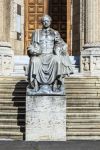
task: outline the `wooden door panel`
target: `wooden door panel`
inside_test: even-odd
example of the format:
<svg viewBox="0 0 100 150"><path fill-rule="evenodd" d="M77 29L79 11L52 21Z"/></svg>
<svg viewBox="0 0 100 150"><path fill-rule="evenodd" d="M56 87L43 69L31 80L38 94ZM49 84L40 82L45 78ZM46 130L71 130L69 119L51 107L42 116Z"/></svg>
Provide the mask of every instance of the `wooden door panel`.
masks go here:
<svg viewBox="0 0 100 150"><path fill-rule="evenodd" d="M65 0L58 0L60 1L56 0L50 0L49 3L49 13L53 20L52 25L53 28L59 31L63 39L66 41L66 37L67 23L67 18L66 14L67 16L66 12L67 6L67 1Z"/></svg>
<svg viewBox="0 0 100 150"><path fill-rule="evenodd" d="M70 50L71 40L71 35L70 37L71 31L71 27L70 22L71 24L70 14L68 14L70 11L70 4L71 0L25 0L25 55L27 52L27 50L26 50L29 44L31 39L32 31L38 28L40 28L42 27L40 21L43 14L48 13L52 18L53 22L51 27L59 31L62 37L67 42Z"/></svg>
<svg viewBox="0 0 100 150"><path fill-rule="evenodd" d="M44 13L46 13L47 9L47 0L25 0L25 54L27 54L27 48L30 43L32 32L34 30L37 28L41 28L41 25L40 20Z"/></svg>

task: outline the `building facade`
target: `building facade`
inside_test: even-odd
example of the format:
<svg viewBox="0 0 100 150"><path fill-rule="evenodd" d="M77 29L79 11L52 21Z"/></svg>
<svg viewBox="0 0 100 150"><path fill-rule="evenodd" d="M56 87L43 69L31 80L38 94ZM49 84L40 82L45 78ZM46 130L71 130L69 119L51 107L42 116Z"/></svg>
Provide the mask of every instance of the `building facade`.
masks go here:
<svg viewBox="0 0 100 150"><path fill-rule="evenodd" d="M0 0L1 6L1 20L0 37L0 41L3 41L10 42L15 55L24 55L27 53L26 50L28 45L29 45L31 37L31 34L34 29L39 28L41 27L40 20L43 15L48 13L52 18L53 19L52 26L54 29L58 30L61 34L63 39L68 43L69 53L71 55L73 54L71 53L79 54L79 52L75 52L80 50L77 47L76 49L72 46L76 44L73 44L79 42L79 38L80 39L78 35L79 25L79 14L77 14L77 10L81 9L80 8L80 6L77 2L69 0L59 0L59 2L56 0L50 0L52 1L46 0L36 0L38 1L32 0L16 0L18 1L10 0ZM75 22L75 20L78 20L78 22ZM76 29L77 27L77 31L73 31ZM74 20L73 18L77 18L76 17L78 18ZM75 50L76 51L73 51L73 47ZM72 35L74 34L75 36ZM73 6L74 4L74 8Z"/></svg>
<svg viewBox="0 0 100 150"><path fill-rule="evenodd" d="M43 14L48 14L53 18L52 27L55 29L59 31L63 39L67 42L69 55L76 56L82 56L81 59L81 70L83 71L91 69L91 65L95 67L96 62L93 62L97 60L97 66L98 68L99 58L97 55L100 55L99 52L91 51L95 48L94 47L98 49L99 51L100 43L99 45L100 39L100 29L99 31L100 25L99 17L100 13L99 5L99 0L91 1L92 0L85 1L87 0L78 0L80 1L74 0L22 0L0 0L1 18L0 16L1 21L0 28L0 41L3 42L9 42L13 51L15 56L17 55L21 55L22 56L27 55L27 48L29 44L31 39L32 31L37 28L41 28L41 24L40 21ZM87 49L89 47L93 48L89 52L87 51L82 52L83 49ZM98 54L94 56L91 52L95 54L96 53ZM93 56L93 60L90 58L90 54L92 58ZM88 46L85 45L88 44ZM86 46L85 48L83 47Z"/></svg>
<svg viewBox="0 0 100 150"><path fill-rule="evenodd" d="M0 0L0 65L0 125L0 138L13 139L25 139L25 114L26 90L27 84L25 75L25 71L23 70L23 66L28 65L29 59L27 55L27 47L29 44L31 39L32 31L37 28L41 28L41 24L40 21L43 14L49 14L53 20L52 24L52 28L59 31L63 39L67 42L68 46L68 51L70 56L73 60L74 70L79 65L76 58L80 58L80 67L82 74L80 73L72 75L70 78L65 77L65 93L67 96L66 100L67 104L67 114L66 135L68 140L80 140L87 139L92 140L100 139L100 79L99 75L100 73L100 0ZM84 73L88 73L85 77ZM95 76L90 76L95 73Z"/></svg>

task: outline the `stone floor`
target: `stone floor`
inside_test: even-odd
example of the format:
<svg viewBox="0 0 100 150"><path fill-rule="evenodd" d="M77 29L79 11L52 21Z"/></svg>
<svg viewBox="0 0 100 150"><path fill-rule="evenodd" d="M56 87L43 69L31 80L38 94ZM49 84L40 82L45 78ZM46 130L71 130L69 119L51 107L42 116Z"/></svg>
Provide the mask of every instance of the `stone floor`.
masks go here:
<svg viewBox="0 0 100 150"><path fill-rule="evenodd" d="M17 141L0 141L0 150L100 150L100 141L75 141L59 142L33 142Z"/></svg>

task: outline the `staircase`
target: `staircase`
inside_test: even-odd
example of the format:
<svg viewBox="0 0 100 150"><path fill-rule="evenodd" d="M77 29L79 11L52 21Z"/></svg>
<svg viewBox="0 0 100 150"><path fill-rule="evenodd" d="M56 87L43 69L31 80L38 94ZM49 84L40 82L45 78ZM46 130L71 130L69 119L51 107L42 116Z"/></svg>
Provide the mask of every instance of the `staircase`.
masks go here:
<svg viewBox="0 0 100 150"><path fill-rule="evenodd" d="M20 140L24 140L25 136L25 92L27 84L25 80L25 78L18 77L14 78L10 77L0 77L0 139L11 139Z"/></svg>
<svg viewBox="0 0 100 150"><path fill-rule="evenodd" d="M85 77L77 78L73 77L75 78L66 78L65 80L65 84L67 103L67 132L66 132L68 141L69 140L100 140L100 78L96 77Z"/></svg>
<svg viewBox="0 0 100 150"><path fill-rule="evenodd" d="M66 132L67 140L96 140L100 140L100 78L98 77L71 77L65 79L65 88L67 101L67 127ZM25 138L25 93L27 84L26 79L25 77L0 77L0 139L5 139L24 140Z"/></svg>

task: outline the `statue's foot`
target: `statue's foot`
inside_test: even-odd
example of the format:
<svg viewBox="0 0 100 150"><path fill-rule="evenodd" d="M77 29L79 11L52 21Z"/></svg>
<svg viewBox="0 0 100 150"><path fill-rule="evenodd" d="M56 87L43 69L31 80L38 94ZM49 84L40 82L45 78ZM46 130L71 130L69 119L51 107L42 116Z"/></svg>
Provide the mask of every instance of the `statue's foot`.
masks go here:
<svg viewBox="0 0 100 150"><path fill-rule="evenodd" d="M36 78L34 82L35 86L34 88L35 92L39 91L39 84L37 80L36 81Z"/></svg>
<svg viewBox="0 0 100 150"><path fill-rule="evenodd" d="M55 80L55 81L53 85L53 88L52 88L54 92L57 92L61 90L62 82L60 79L59 79Z"/></svg>
<svg viewBox="0 0 100 150"><path fill-rule="evenodd" d="M57 89L60 90L62 85L62 81L58 79L57 82Z"/></svg>
<svg viewBox="0 0 100 150"><path fill-rule="evenodd" d="M37 92L39 89L39 85L36 79L35 79L31 82L29 82L29 88L34 89L34 92Z"/></svg>

